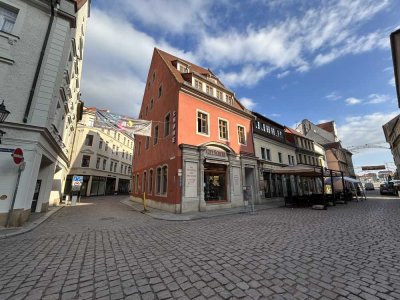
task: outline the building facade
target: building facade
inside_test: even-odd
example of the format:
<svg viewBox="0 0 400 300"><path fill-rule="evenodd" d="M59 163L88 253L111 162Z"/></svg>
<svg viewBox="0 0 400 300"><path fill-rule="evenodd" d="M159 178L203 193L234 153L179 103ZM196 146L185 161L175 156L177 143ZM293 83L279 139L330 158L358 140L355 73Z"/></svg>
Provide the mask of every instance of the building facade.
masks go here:
<svg viewBox="0 0 400 300"><path fill-rule="evenodd" d="M57 203L61 197L70 162L70 151L76 128L76 123L80 117L81 107L79 99L79 88L86 26L89 15L90 1L73 1L69 0L49 1L0 0L0 95L10 113L6 121L0 125L0 129L6 133L2 140L2 147L11 149L20 148L24 151L25 168L22 173L13 213L11 217L11 225L20 225L27 220L31 212L46 211L49 204ZM0 197L0 224L4 224L10 208L16 182L18 167L12 161L7 153L0 153Z"/></svg>
<svg viewBox="0 0 400 300"><path fill-rule="evenodd" d="M86 196L92 196L122 194L129 194L131 187L132 164L134 143L134 137L124 133L116 128L108 127L101 127L97 125L97 109L93 107L84 107L82 121L78 123L78 127L72 152L71 168L67 178L64 193L69 194L71 190L72 180L72 176L77 175L83 176L83 182L81 190L81 195Z"/></svg>
<svg viewBox="0 0 400 300"><path fill-rule="evenodd" d="M396 92L398 100L398 105L400 108L400 29L397 29L397 30L391 33L390 36L391 47L393 63L394 71L394 81L396 89Z"/></svg>
<svg viewBox="0 0 400 300"><path fill-rule="evenodd" d="M342 147L341 143L338 137L335 121L331 121L319 124L314 124L305 118L298 126L296 130L302 133L306 137L314 141L320 145L324 147L326 158L326 163L328 168L334 170L343 171L345 176L349 176L355 178L355 173L353 164L352 159L352 153L346 149Z"/></svg>
<svg viewBox="0 0 400 300"><path fill-rule="evenodd" d="M210 71L155 48L149 71L140 114L140 119L153 121L152 137L136 136L135 152L133 166L133 182L132 199L141 202L145 192L148 205L178 213L193 211L202 211L243 205L243 199L252 195L259 190L256 186L257 162L254 152L252 133L252 114L237 101L233 92L226 88L218 78Z"/></svg>
<svg viewBox="0 0 400 300"><path fill-rule="evenodd" d="M391 120L385 124L383 125L383 129L385 136L386 142L389 143L394 162L396 166L397 172L397 176L399 176L400 166L400 115L398 115Z"/></svg>
<svg viewBox="0 0 400 300"><path fill-rule="evenodd" d="M261 115L253 111L253 115L257 118L253 122L253 133L255 153L258 159L259 175L259 188L260 188L257 199L262 203L266 199L284 196L283 177L282 175L273 173L274 169L286 166L293 166L297 164L296 157L296 147L292 144L287 142L285 138L284 126Z"/></svg>

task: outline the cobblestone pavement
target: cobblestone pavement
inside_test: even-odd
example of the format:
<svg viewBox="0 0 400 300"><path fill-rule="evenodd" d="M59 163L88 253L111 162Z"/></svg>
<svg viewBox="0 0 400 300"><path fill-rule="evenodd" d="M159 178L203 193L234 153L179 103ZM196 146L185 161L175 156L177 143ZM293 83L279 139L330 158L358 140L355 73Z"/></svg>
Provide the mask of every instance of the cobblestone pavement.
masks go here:
<svg viewBox="0 0 400 300"><path fill-rule="evenodd" d="M0 299L235 299L240 298L259 299L400 299L400 198L379 198L332 207L325 211L318 211L305 208L280 208L261 211L253 215L242 214L185 222L171 222L152 219L120 203L118 197L90 198L92 203L84 206L63 208L32 232L0 241Z"/></svg>

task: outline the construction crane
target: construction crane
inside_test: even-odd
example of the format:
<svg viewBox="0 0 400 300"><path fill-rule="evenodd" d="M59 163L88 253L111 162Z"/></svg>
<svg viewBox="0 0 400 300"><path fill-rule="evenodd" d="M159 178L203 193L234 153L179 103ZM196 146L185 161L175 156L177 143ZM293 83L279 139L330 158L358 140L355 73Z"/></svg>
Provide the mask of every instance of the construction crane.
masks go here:
<svg viewBox="0 0 400 300"><path fill-rule="evenodd" d="M353 146L344 147L351 152L355 153L359 153L361 151L359 150L370 149L390 149L390 147L382 145L387 143L383 142L379 142L381 143L375 143L365 144Z"/></svg>

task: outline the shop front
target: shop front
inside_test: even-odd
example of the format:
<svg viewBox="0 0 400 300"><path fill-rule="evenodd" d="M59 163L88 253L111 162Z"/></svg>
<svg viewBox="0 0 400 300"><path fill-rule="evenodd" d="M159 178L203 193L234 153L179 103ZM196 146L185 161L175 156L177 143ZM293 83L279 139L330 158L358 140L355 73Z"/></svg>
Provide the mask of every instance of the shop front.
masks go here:
<svg viewBox="0 0 400 300"><path fill-rule="evenodd" d="M203 211L226 208L237 207L243 205L243 188L248 187L253 191L257 191L254 186L257 162L256 157L245 157L234 153L234 151L225 145L214 143L200 146L181 145L182 151L183 172L182 181L182 195L181 212L199 211Z"/></svg>

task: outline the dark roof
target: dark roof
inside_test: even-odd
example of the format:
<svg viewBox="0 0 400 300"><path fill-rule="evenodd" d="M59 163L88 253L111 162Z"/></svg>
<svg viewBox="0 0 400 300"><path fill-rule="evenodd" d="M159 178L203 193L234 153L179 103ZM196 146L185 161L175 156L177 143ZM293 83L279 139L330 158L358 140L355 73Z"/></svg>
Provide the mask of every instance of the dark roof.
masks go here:
<svg viewBox="0 0 400 300"><path fill-rule="evenodd" d="M333 149L331 148L337 149L341 149L342 147L340 142L333 142L331 143L323 144L323 147L327 149Z"/></svg>
<svg viewBox="0 0 400 300"><path fill-rule="evenodd" d="M284 128L285 126L274 121L264 116L257 112L253 111L252 110L253 115L254 115L258 118L270 123L279 127Z"/></svg>
<svg viewBox="0 0 400 300"><path fill-rule="evenodd" d="M334 134L334 121L328 121L330 122L320 123L321 124L316 124L316 126L326 131Z"/></svg>
<svg viewBox="0 0 400 300"><path fill-rule="evenodd" d="M307 138L301 133L291 128L287 127L285 127L284 130L287 133L293 134L304 138L308 139L310 138Z"/></svg>

